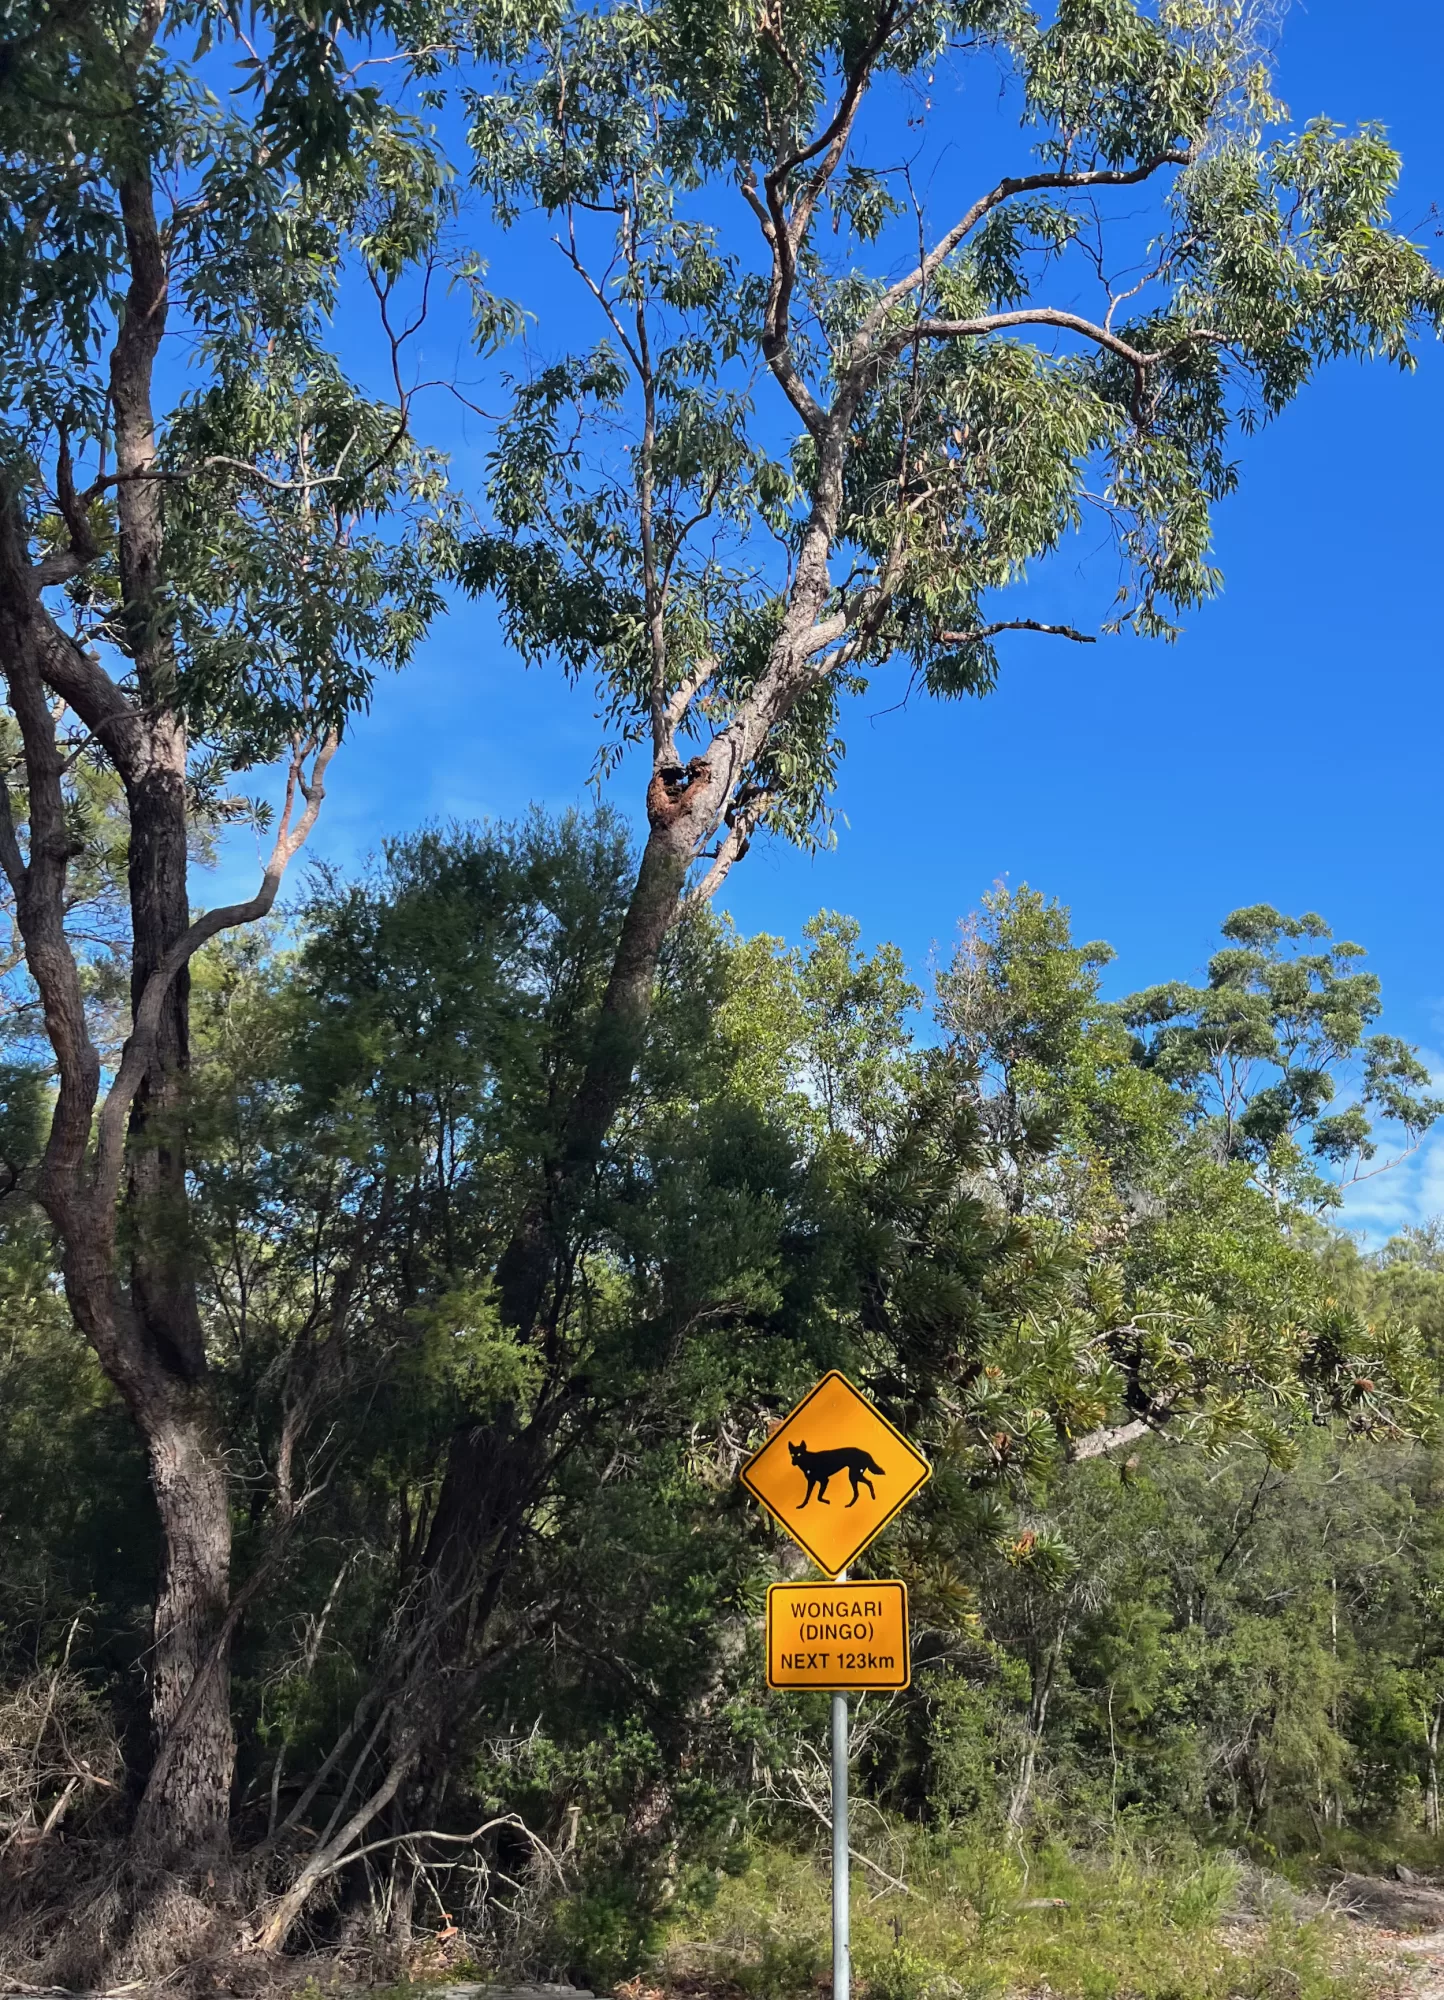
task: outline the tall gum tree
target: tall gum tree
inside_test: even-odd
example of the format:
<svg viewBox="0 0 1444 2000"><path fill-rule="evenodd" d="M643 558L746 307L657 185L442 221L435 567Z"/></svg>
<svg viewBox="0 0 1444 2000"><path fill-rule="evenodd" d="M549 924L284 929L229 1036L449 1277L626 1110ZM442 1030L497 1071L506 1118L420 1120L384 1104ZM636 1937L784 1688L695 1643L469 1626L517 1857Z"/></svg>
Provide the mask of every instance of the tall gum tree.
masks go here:
<svg viewBox="0 0 1444 2000"><path fill-rule="evenodd" d="M1444 289L1424 257L1387 220L1399 164L1377 129L1282 131L1250 9L1218 0L1068 0L1042 10L1003 0L867 0L725 8L702 0L642 0L642 5L476 17L468 105L474 179L505 223L544 224L598 334L578 352L543 355L515 386L490 462L489 525L462 548L463 581L495 602L522 655L596 677L613 730L603 761L635 745L647 761L647 834L581 1076L557 1110L541 1166L497 1269L501 1316L541 1370L528 1402L454 1430L405 1618L314 1788L348 1768L341 1805L260 1936L279 1946L313 1890L366 1848L378 1823L436 1824L446 1759L488 1667L488 1628L525 1526L575 1418L578 1373L568 1322L592 1177L633 1081L667 933L690 904L710 898L761 831L809 841L825 836L843 701L889 664L940 698L990 689L1003 634L1080 645L1122 629L1161 638L1219 583L1209 559L1211 510L1234 486L1234 440L1283 407L1326 359L1353 354L1410 365L1410 341L1444 312ZM1095 516L1112 532L1123 588L1097 631L1007 606L1002 595ZM977 65L1012 92L1022 127L978 186L931 214L955 72Z"/></svg>
<svg viewBox="0 0 1444 2000"><path fill-rule="evenodd" d="M1270 93L1261 16L1250 0L837 0L736 9L696 0L647 0L635 7L556 11L523 38L489 37L495 74L468 96L475 179L509 225L544 216L598 338L519 379L490 467L491 526L465 549L465 580L494 598L521 653L597 677L616 735L650 752L646 840L587 1074L566 1116L552 1171L502 1264L505 1311L523 1329L544 1320L566 1257L565 1228L629 1086L664 937L689 902L711 896L763 829L812 842L826 827L843 701L888 664L940 698L989 690L1005 633L1085 644L1122 629L1168 639L1179 614L1212 594L1211 510L1235 485L1234 442L1283 407L1328 358L1377 355L1409 367L1411 341L1444 311L1441 278L1387 217L1399 163L1376 126L1349 134L1323 120L1291 133ZM1010 611L1005 592L1094 518L1111 530L1121 582L1100 632ZM962 83L976 68L1017 107L994 172L939 210Z"/></svg>
<svg viewBox="0 0 1444 2000"><path fill-rule="evenodd" d="M0 782L0 856L48 1047L54 1107L33 1191L57 1233L70 1310L143 1434L164 1544L148 1667L155 1749L133 1831L140 1859L202 1877L226 1862L234 1748L227 1667L228 1638L261 1576L231 1590L230 1477L199 1312L187 1216L188 962L210 937L265 915L320 809L326 769L378 666L402 664L437 606L435 575L447 559L442 467L410 442L400 285L434 256L448 179L423 130L361 85L307 7L256 9L241 39L230 9L201 1L115 0L104 6L12 9L0 72L3 327L0 349L7 413L0 434L0 665L8 708ZM129 960L129 1016L119 1048L100 1052L92 943L74 917L86 790L117 781L124 861L119 947ZM225 791L232 774L281 760L280 812L251 809L271 845L253 896L194 915L187 866L198 826L248 808ZM394 395L377 401L347 381L323 341L346 272L370 287L394 363ZM271 1491L278 1535L302 1504L301 1404L290 1410Z"/></svg>

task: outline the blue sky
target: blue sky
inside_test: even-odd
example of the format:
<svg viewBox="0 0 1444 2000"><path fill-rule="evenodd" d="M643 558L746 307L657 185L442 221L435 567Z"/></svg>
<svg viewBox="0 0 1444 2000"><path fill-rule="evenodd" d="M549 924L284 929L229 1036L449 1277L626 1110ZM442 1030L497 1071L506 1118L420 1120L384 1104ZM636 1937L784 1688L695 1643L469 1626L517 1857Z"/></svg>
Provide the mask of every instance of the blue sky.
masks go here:
<svg viewBox="0 0 1444 2000"><path fill-rule="evenodd" d="M1388 1027L1418 1043L1444 1071L1444 899L1439 866L1444 684L1439 598L1444 490L1444 352L1430 348L1413 378L1376 364L1335 366L1241 451L1243 488L1217 515L1217 554L1226 586L1172 647L1119 638L1088 649L1020 635L1004 643L1002 685L986 701L895 710L899 688L883 681L848 714L837 850L811 858L778 845L754 848L722 898L740 926L795 937L819 906L854 913L869 941L896 940L919 970L994 881L1027 882L1071 905L1077 933L1113 943L1115 990L1200 973L1224 914L1245 902L1320 911L1338 933L1363 943L1384 983ZM489 607L458 604L406 675L382 685L334 766L314 853L353 866L385 835L441 818L517 815L534 799L553 808L584 800L597 736L591 695L509 658ZM1377 119L1404 156L1405 178L1394 216L1444 256L1444 83L1444 11L1435 0L1295 0L1284 19L1278 86L1295 123L1324 112L1346 125ZM1348 1219L1373 1233L1444 1210L1444 1138L1408 1164L1355 1192ZM462 476L478 468L483 429L453 411L442 426ZM492 247L498 284L534 277L505 241ZM220 872L239 881L249 858L233 848ZM625 775L615 796L629 810L639 788Z"/></svg>

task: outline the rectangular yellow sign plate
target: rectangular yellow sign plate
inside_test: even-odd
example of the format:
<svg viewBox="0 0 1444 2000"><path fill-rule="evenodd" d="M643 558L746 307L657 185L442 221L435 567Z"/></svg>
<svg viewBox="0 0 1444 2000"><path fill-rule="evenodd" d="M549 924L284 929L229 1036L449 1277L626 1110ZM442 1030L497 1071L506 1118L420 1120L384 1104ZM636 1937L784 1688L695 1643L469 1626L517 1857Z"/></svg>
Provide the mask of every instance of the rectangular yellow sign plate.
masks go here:
<svg viewBox="0 0 1444 2000"><path fill-rule="evenodd" d="M767 1685L775 1689L865 1690L907 1688L910 1680L910 1650L906 1584L896 1580L869 1580L853 1583L774 1584L769 1587L766 1613Z"/></svg>
<svg viewBox="0 0 1444 2000"><path fill-rule="evenodd" d="M832 1371L815 1386L740 1470L741 1482L828 1576L835 1577L864 1550L932 1474L928 1461L840 1372Z"/></svg>

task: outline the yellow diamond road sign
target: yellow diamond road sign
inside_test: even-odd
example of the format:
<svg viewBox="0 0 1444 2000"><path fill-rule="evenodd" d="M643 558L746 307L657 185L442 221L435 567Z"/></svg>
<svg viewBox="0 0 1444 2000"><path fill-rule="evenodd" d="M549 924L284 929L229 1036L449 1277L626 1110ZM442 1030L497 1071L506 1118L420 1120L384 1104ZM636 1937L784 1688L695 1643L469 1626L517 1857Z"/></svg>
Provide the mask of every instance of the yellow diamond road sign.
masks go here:
<svg viewBox="0 0 1444 2000"><path fill-rule="evenodd" d="M816 1385L741 1469L741 1481L827 1575L835 1577L865 1549L930 1476L930 1464L844 1376L833 1370Z"/></svg>

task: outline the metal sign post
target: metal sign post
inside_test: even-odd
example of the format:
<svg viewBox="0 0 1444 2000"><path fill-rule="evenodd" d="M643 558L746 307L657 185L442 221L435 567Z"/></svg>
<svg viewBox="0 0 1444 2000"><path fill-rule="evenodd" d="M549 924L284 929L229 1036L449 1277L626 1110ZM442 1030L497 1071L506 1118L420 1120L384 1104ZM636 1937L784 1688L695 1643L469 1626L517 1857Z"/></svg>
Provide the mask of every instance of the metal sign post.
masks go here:
<svg viewBox="0 0 1444 2000"><path fill-rule="evenodd" d="M831 1699L832 1749L832 2000L850 2000L848 1787L849 1783L849 1721L848 1696L842 1692L834 1692Z"/></svg>
<svg viewBox="0 0 1444 2000"><path fill-rule="evenodd" d="M849 1714L847 1693L836 1691L831 1698L832 1831L832 2000L850 2000L849 1817ZM837 1581L847 1581L845 1569Z"/></svg>

